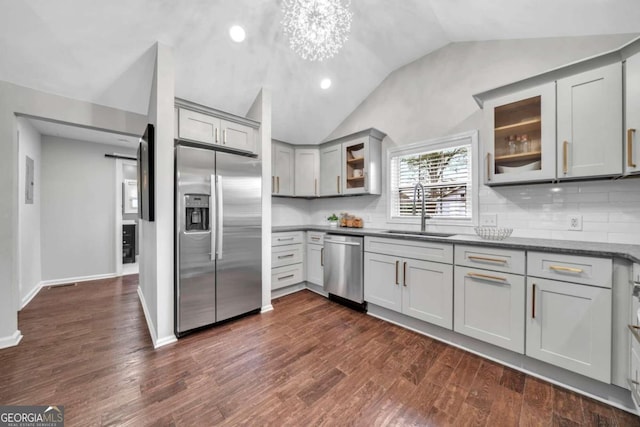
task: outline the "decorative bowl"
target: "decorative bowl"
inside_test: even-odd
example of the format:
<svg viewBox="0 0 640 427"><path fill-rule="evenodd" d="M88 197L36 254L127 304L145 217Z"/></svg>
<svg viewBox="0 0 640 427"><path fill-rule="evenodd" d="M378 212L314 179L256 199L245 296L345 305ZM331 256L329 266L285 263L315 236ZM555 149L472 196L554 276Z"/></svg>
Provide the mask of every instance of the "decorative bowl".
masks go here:
<svg viewBox="0 0 640 427"><path fill-rule="evenodd" d="M476 234L483 239L490 240L503 240L510 236L513 230L512 228L497 227L491 226L479 226L474 228Z"/></svg>
<svg viewBox="0 0 640 427"><path fill-rule="evenodd" d="M536 161L531 163L516 167L502 166L498 165L497 167L499 173L519 173L528 171L541 170L541 161Z"/></svg>

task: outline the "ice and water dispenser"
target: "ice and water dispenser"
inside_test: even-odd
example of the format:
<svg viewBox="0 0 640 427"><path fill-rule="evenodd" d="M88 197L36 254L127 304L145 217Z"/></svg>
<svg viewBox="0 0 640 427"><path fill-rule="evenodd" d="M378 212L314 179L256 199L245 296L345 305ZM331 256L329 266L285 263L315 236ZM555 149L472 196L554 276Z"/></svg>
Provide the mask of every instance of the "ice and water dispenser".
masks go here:
<svg viewBox="0 0 640 427"><path fill-rule="evenodd" d="M209 214L209 202L210 196L205 194L187 194L185 197L185 231L210 231Z"/></svg>

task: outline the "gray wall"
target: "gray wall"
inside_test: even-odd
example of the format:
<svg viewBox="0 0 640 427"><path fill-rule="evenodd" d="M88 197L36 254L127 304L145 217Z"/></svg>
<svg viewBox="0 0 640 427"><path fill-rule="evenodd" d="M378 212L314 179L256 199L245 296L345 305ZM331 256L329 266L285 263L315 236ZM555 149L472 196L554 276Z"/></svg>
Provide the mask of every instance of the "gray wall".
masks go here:
<svg viewBox="0 0 640 427"><path fill-rule="evenodd" d="M40 170L41 160L41 137L38 131L24 118L18 118L19 143L18 172L19 183L18 188L19 203L18 207L19 223L19 257L20 261L19 270L19 294L22 307L38 288L41 280L41 218L40 214L41 206L41 174ZM25 161L27 155L34 160L34 195L32 204L25 204L25 189L26 185L25 178Z"/></svg>
<svg viewBox="0 0 640 427"><path fill-rule="evenodd" d="M108 130L117 131L134 135L140 134L146 123L147 117L137 114L46 93L0 81L0 197L3 201L0 205L0 347L11 345L15 345L20 336L17 323L17 314L20 304L18 281L18 155L17 126L16 113L25 114Z"/></svg>
<svg viewBox="0 0 640 427"><path fill-rule="evenodd" d="M82 278L100 275L114 274L116 270L115 249L115 214L116 204L115 159L106 158L104 154L116 152L135 156L135 150L108 145L49 136L44 136L42 144L42 188L41 231L42 281Z"/></svg>

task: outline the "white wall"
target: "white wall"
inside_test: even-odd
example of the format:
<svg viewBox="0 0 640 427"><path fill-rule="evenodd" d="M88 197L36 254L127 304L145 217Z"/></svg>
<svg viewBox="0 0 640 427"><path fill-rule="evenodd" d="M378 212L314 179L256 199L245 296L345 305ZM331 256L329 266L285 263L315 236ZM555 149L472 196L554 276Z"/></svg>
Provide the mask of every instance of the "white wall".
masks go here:
<svg viewBox="0 0 640 427"><path fill-rule="evenodd" d="M105 154L116 152L135 156L135 150L84 141L48 136L42 137L41 236L42 278L44 282L115 274L116 268L114 235L116 231L115 204L115 159L106 158Z"/></svg>
<svg viewBox="0 0 640 427"><path fill-rule="evenodd" d="M175 341L174 328L174 200L174 118L175 76L174 63L172 49L157 42L156 47L156 60L149 105L148 122L155 126L155 190L155 222L140 220L140 243L139 276L141 298L154 346L158 347Z"/></svg>
<svg viewBox="0 0 640 427"><path fill-rule="evenodd" d="M21 338L17 323L17 312L20 306L20 298L17 279L19 270L18 259L18 150L16 114L26 114L85 126L131 134L138 134L144 127L146 117L137 114L46 93L0 81L0 199L4 202L0 203L0 348L16 344Z"/></svg>
<svg viewBox="0 0 640 427"><path fill-rule="evenodd" d="M310 208L311 202L305 199L296 199L277 197L272 197L272 225L275 226L300 225L312 224ZM268 179L266 182L270 182Z"/></svg>
<svg viewBox="0 0 640 427"><path fill-rule="evenodd" d="M390 74L381 84L327 139L331 139L371 127L376 127L388 135L383 142L383 159L387 148L482 128L482 111L472 98L473 94L518 80L575 61L616 48L633 38L629 35L606 36L454 43L421 58ZM636 180L583 183L565 183L558 185L524 185L506 188L480 187L480 212L498 215L498 225L515 227L514 236L529 236L615 242L640 242L640 183ZM383 195L312 200L308 212L310 223L324 224L327 215L333 212L348 211L364 217L366 226L377 228L404 228L387 221L387 164L383 161ZM584 231L565 232L567 213L580 213L584 219ZM473 233L469 227L428 227L433 230ZM298 201L279 201L288 208L278 208L286 212L297 210Z"/></svg>
<svg viewBox="0 0 640 427"><path fill-rule="evenodd" d="M41 221L40 211L41 207L41 135L25 118L17 118L17 124L19 133L18 150L18 190L19 244L19 292L21 308L23 307L39 288L40 281L42 280L41 265L40 237ZM26 155L34 160L34 191L32 204L25 204L25 185Z"/></svg>

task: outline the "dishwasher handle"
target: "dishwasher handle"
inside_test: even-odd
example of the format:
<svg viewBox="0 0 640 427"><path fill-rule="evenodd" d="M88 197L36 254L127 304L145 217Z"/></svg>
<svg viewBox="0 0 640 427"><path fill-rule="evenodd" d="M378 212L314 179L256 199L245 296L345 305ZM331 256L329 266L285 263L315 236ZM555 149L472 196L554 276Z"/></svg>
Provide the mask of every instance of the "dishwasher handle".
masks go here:
<svg viewBox="0 0 640 427"><path fill-rule="evenodd" d="M327 242L330 243L343 245L354 246L361 246L361 243L357 242L344 241L340 241L328 239L325 236L324 242L327 243Z"/></svg>

